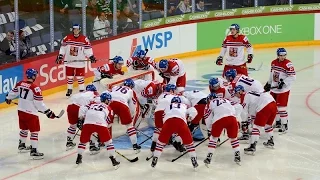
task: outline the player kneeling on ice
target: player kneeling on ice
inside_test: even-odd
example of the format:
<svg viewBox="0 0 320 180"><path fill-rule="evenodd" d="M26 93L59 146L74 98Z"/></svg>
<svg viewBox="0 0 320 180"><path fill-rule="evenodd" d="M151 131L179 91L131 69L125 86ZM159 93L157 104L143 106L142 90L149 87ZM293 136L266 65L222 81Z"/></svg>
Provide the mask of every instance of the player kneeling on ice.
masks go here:
<svg viewBox="0 0 320 180"><path fill-rule="evenodd" d="M108 109L108 105L111 101L112 97L109 93L102 93L100 96L101 103L92 103L88 105L81 106L79 113L79 118L84 119L84 122L80 138L80 142L78 146L78 154L76 164L82 164L82 155L85 150L86 146L90 139L90 137L95 131L99 135L100 141L105 144L107 150L109 154L109 157L115 169L119 167L120 162L117 161L115 157L115 151L110 134L108 127L108 121L107 123L109 113Z"/></svg>
<svg viewBox="0 0 320 180"><path fill-rule="evenodd" d="M256 145L260 135L260 131L264 128L265 132L266 132L268 137L268 141L263 143L267 147L274 147L273 136L273 128L272 126L276 116L277 110L277 106L275 101L269 93L265 92L254 92L252 91L245 93L243 86L239 85L235 87L235 95L242 99L242 104L244 108L244 111L248 112L249 115L254 115L255 119L253 122L253 128L251 137L249 141L250 145L249 147L244 149L245 154L253 154L256 150Z"/></svg>
<svg viewBox="0 0 320 180"><path fill-rule="evenodd" d="M225 72L225 76L228 81L229 82L231 83L231 87L234 89L237 85L241 85L244 87L245 91L246 92L253 91L260 92L264 92L264 89L262 85L259 81L249 77L241 74L237 74L237 71L234 69L230 69Z"/></svg>
<svg viewBox="0 0 320 180"><path fill-rule="evenodd" d="M114 75L118 74L123 75L124 75L124 71L122 71L122 67L124 63L124 61L122 57L120 56L116 56L112 59L109 60L113 60L104 65L97 68L93 71L95 76L93 82L93 83L98 90L100 89L100 80L107 78L112 79Z"/></svg>
<svg viewBox="0 0 320 180"><path fill-rule="evenodd" d="M141 70L154 71L155 62L153 58L149 57L146 56L148 51L148 49L144 50L140 50L135 53L135 55L127 60L127 66L129 71ZM150 73L149 75L145 75L143 79L146 80L152 80L152 76Z"/></svg>
<svg viewBox="0 0 320 180"><path fill-rule="evenodd" d="M137 139L136 130L134 126L139 114L138 109L139 111L136 94L135 93L132 89L135 85L133 80L131 79L126 79L124 82L124 86L116 86L112 88L112 90L111 94L113 98L113 100L110 104L111 109L113 110L114 114L118 116L122 125L125 125L127 128L127 133L133 146L133 148L136 152L136 153L140 152L141 147L137 143Z"/></svg>
<svg viewBox="0 0 320 180"><path fill-rule="evenodd" d="M153 156L154 156L151 165L153 167L155 167L160 156L164 148L168 142L172 134L177 133L181 137L184 144L191 158L191 161L194 168L198 167L197 159L194 145L191 134L187 125L187 121L191 121L197 114L195 107L187 108L187 105L181 103L181 99L178 97L173 97L170 105L166 107L164 111L163 126L158 140L156 146Z"/></svg>
<svg viewBox="0 0 320 180"><path fill-rule="evenodd" d="M170 60L164 59L160 60L160 61L156 66L157 70L161 72L160 73L159 75L163 78L163 83L168 84L173 84L177 86L177 92L182 92L185 90L186 84L186 71L185 71L183 62L181 60L177 59L173 58L175 59L168 59Z"/></svg>
<svg viewBox="0 0 320 180"><path fill-rule="evenodd" d="M238 124L235 113L235 108L231 104L229 100L222 98L218 98L215 93L211 93L208 97L209 104L207 108L204 116L207 128L210 133L207 158L203 161L207 167L211 162L212 157L213 153L216 148L218 139L222 133L223 129L226 129L228 137L230 139L231 145L234 151L234 161L239 164L241 162L239 142L237 138L238 132Z"/></svg>
<svg viewBox="0 0 320 180"><path fill-rule="evenodd" d="M76 145L77 144L73 143L73 139L74 139L77 127L80 131L82 129L83 121L79 120L79 110L81 106L84 106L89 104L94 101L94 100L98 95L97 88L93 85L87 85L86 87L86 91L82 92L72 95L70 99L71 103L67 106L67 112L69 124L69 128L67 130L67 138L66 149L69 150L75 147ZM90 150L92 145L90 141Z"/></svg>
<svg viewBox="0 0 320 180"><path fill-rule="evenodd" d="M38 145L38 135L40 131L40 124L38 115L38 111L43 112L49 118L53 120L56 116L53 111L47 108L43 102L43 98L41 90L34 82L36 80L38 73L35 69L27 69L26 74L27 80L23 80L17 83L13 89L7 94L5 101L7 104L11 104L12 100L19 95L18 104L18 115L20 132L20 136L18 150L21 152L26 152L30 151L30 155L32 159L43 159L44 154L37 151ZM31 133L30 140L32 145L28 147L25 145L29 130Z"/></svg>

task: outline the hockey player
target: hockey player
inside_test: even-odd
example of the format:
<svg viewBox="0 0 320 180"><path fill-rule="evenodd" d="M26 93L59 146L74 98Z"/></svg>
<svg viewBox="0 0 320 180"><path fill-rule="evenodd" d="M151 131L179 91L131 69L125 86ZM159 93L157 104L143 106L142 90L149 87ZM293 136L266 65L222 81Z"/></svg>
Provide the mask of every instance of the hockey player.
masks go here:
<svg viewBox="0 0 320 180"><path fill-rule="evenodd" d="M146 56L148 51L147 49L145 50L140 50L136 52L134 56L129 58L127 61L127 66L129 71L140 70L154 71L155 62L153 58L149 57ZM151 74L147 74L149 75L145 75L144 80L153 80Z"/></svg>
<svg viewBox="0 0 320 180"><path fill-rule="evenodd" d="M153 107L152 108L155 99L156 100L163 91L163 84L158 81L154 80L154 81L140 79L136 80L134 82L135 85L133 89L137 96L140 106L142 109L142 118L144 118L150 114Z"/></svg>
<svg viewBox="0 0 320 180"><path fill-rule="evenodd" d="M238 74L236 70L234 69L230 69L225 72L225 76L226 78L231 84L232 89L234 89L237 85L241 85L244 87L245 91L246 92L253 91L260 92L264 92L264 89L262 85L259 81L242 74Z"/></svg>
<svg viewBox="0 0 320 180"><path fill-rule="evenodd" d="M136 121L139 114L139 112L137 112L138 107L137 98L134 91L132 89L135 85L133 80L131 79L126 79L124 82L124 86L115 86L112 90L111 94L113 98L113 100L110 104L110 106L114 113L115 114L119 116L121 124L126 126L127 128L127 134L128 134L134 149L137 153L139 153L141 148L137 143L136 128L135 130L134 124Z"/></svg>
<svg viewBox="0 0 320 180"><path fill-rule="evenodd" d="M271 66L271 70L270 77L264 88L267 92L271 90L271 94L274 98L276 101L278 110L276 120L276 127L279 128L279 132L285 133L288 129L288 115L287 108L290 92L291 87L296 78L296 75L294 67L291 61L286 58L287 52L284 48L278 48L277 50L277 54L278 58L272 61Z"/></svg>
<svg viewBox="0 0 320 180"><path fill-rule="evenodd" d="M124 61L122 57L120 56L115 56L112 60L112 62L109 62L106 64L97 68L93 71L95 76L93 82L93 83L98 90L100 89L100 80L106 78L112 79L114 75L118 74L123 75L124 75L124 71L122 71L122 67L124 63Z"/></svg>
<svg viewBox="0 0 320 180"><path fill-rule="evenodd" d="M73 138L75 135L77 127L81 130L81 125L82 127L83 122L79 122L79 117L78 119L79 114L79 110L81 106L84 106L89 104L93 102L94 100L98 95L97 88L93 85L88 85L86 88L86 92L82 92L75 94L71 96L71 102L67 107L67 112L69 124L69 128L67 130L67 138L66 149L69 150L75 147L76 145L77 144L73 143ZM95 144L91 141L90 142L90 151L92 151L96 150Z"/></svg>
<svg viewBox="0 0 320 180"><path fill-rule="evenodd" d="M102 93L100 97L101 103L92 103L85 106L81 106L79 113L79 118L84 119L84 123L81 134L80 138L80 142L78 146L78 154L76 164L82 164L82 155L85 150L87 142L89 141L91 135L95 132L99 135L100 141L104 143L109 154L109 157L115 169L119 167L120 162L117 161L115 157L115 151L109 131L107 127L108 125L106 120L107 120L109 114L108 109L108 105L111 101L112 97L109 93Z"/></svg>
<svg viewBox="0 0 320 180"><path fill-rule="evenodd" d="M175 97L171 99L171 104L165 108L165 115L163 119L163 126L159 138L157 142L152 161L151 166L155 167L164 147L165 147L173 133L177 133L181 137L184 144L191 158L191 161L194 168L198 167L197 159L194 145L191 134L189 130L187 125L187 121L191 121L197 114L196 109L192 107L187 109L187 105L183 104L179 97Z"/></svg>
<svg viewBox="0 0 320 180"><path fill-rule="evenodd" d="M46 106L43 102L43 98L41 90L34 82L36 80L38 73L35 69L27 69L26 74L27 79L22 81L18 82L12 90L7 95L5 100L7 104L11 104L12 100L18 96L19 97L18 104L18 116L19 120L20 136L18 150L21 152L26 152L30 151L30 155L32 159L43 159L44 154L37 151L38 145L38 135L40 131L40 124L38 115L38 111L43 112L48 118L53 119L55 118L55 113L48 108ZM30 138L31 144L30 148L25 145L28 134L28 131L30 131L31 135Z"/></svg>
<svg viewBox="0 0 320 180"><path fill-rule="evenodd" d="M160 75L163 79L164 77L164 83L167 84L173 84L177 86L177 93L182 92L185 90L186 84L186 73L182 61L178 59L172 59L166 60L168 59L163 59L155 66L157 66L156 68L160 71Z"/></svg>
<svg viewBox="0 0 320 180"><path fill-rule="evenodd" d="M235 87L235 95L242 99L242 104L244 108L244 111L248 112L248 114L256 116L253 122L253 128L251 138L249 142L250 146L243 151L247 154L253 154L256 150L256 145L260 135L260 131L262 131L263 127L268 137L268 141L263 143L267 147L274 147L273 134L273 127L272 127L277 111L277 106L275 101L273 97L269 93L263 92L254 92L252 91L245 93L243 86L239 85Z"/></svg>
<svg viewBox="0 0 320 180"><path fill-rule="evenodd" d="M223 61L223 58L227 52L226 59L226 64L225 64L222 76L224 77L225 76L225 72L230 69L234 69L239 73L237 74L242 74L248 76L248 73L246 63L251 63L253 58L253 49L248 39L245 35L240 34L240 26L237 24L233 24L229 27L230 31L230 35L227 35L224 40L222 44L222 46L220 54L216 61L217 66L218 65L222 65ZM246 61L245 59L244 48L247 48L247 51L248 55Z"/></svg>
<svg viewBox="0 0 320 180"><path fill-rule="evenodd" d="M239 164L241 160L240 157L240 151L239 142L237 138L238 130L238 123L235 114L235 109L231 104L229 100L222 98L218 98L215 93L211 93L208 97L210 102L206 110L205 116L204 116L206 123L207 128L210 132L210 136L209 141L207 158L204 160L205 166L206 164L207 168L211 161L213 153L216 147L218 139L221 134L223 129L226 129L228 137L230 139L231 145L234 151L234 156L235 154L234 161Z"/></svg>
<svg viewBox="0 0 320 180"><path fill-rule="evenodd" d="M68 35L62 40L62 44L60 49L59 54L56 59L56 64L63 64L63 57L66 62L64 63L66 68L66 72L68 88L66 95L68 98L72 94L74 77L76 77L78 81L79 87L79 91L82 92L85 90L84 81L86 60L88 57L91 63L96 63L96 58L94 57L91 45L87 37L80 34L80 25L74 24L72 28L73 33Z"/></svg>
<svg viewBox="0 0 320 180"><path fill-rule="evenodd" d="M209 89L211 93L215 93L219 98L225 98L229 100L231 100L233 97L233 92L231 91L233 91L229 86L225 86L221 84L221 80L218 78L211 78L209 81Z"/></svg>

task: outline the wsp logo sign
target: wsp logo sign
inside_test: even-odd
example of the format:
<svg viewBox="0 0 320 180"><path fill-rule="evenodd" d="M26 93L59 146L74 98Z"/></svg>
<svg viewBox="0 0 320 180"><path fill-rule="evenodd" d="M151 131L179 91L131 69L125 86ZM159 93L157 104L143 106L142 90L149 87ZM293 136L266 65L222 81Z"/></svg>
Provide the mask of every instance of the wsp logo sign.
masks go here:
<svg viewBox="0 0 320 180"><path fill-rule="evenodd" d="M141 39L135 38L132 39L132 42L130 54L131 56L137 52L137 51L147 49L151 50L160 49L167 47L168 47L169 43L173 36L173 33L170 31L164 31L166 32L162 32L151 34L146 35L141 37Z"/></svg>

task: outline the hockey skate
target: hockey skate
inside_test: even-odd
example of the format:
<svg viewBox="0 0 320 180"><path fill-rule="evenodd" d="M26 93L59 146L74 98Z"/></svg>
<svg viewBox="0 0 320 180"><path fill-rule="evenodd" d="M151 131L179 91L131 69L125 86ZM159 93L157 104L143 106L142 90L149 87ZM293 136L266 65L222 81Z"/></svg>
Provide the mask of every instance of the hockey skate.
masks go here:
<svg viewBox="0 0 320 180"><path fill-rule="evenodd" d="M245 141L249 140L249 136L250 138L249 133L242 133L242 136L241 136L237 139L241 141Z"/></svg>
<svg viewBox="0 0 320 180"><path fill-rule="evenodd" d="M257 142L252 143L254 144L249 144L251 145L247 148L244 148L244 153L248 155L254 155L254 154L256 150L256 146Z"/></svg>
<svg viewBox="0 0 320 180"><path fill-rule="evenodd" d="M140 146L137 144L133 144L133 149L137 155L140 151L141 147L142 146Z"/></svg>
<svg viewBox="0 0 320 180"><path fill-rule="evenodd" d="M281 124L281 127L278 132L281 134L279 135L286 134L288 130L288 125L287 124L283 124L282 126Z"/></svg>
<svg viewBox="0 0 320 180"><path fill-rule="evenodd" d="M272 148L273 150L274 146L273 136L271 136L269 140L267 142L263 142L263 145L268 148Z"/></svg>
<svg viewBox="0 0 320 180"><path fill-rule="evenodd" d="M30 146L26 146L24 142L23 144L20 139L19 141L19 146L18 147L19 153L24 153L29 152L32 148L31 144Z"/></svg>
<svg viewBox="0 0 320 180"><path fill-rule="evenodd" d="M99 153L100 151L100 147L98 147L94 144L96 143L94 143L91 141L90 140L90 145L89 152L90 150L90 155L94 155Z"/></svg>
<svg viewBox="0 0 320 180"><path fill-rule="evenodd" d="M70 97L72 93L72 89L68 89L66 95L68 97Z"/></svg>
<svg viewBox="0 0 320 180"><path fill-rule="evenodd" d="M206 167L209 168L209 165L211 162L212 157L213 153L208 153L208 154L205 160L204 161Z"/></svg>
<svg viewBox="0 0 320 180"><path fill-rule="evenodd" d="M235 153L234 162L238 164L238 165L242 165L240 164L241 162L240 151L236 151Z"/></svg>
<svg viewBox="0 0 320 180"><path fill-rule="evenodd" d="M155 152L154 151L156 147L156 142L152 141L152 143L150 149L151 152Z"/></svg>
<svg viewBox="0 0 320 180"><path fill-rule="evenodd" d="M79 90L80 94L82 92L85 92L85 90Z"/></svg>
<svg viewBox="0 0 320 180"><path fill-rule="evenodd" d="M80 165L82 162L82 155L80 154L79 153L76 160L76 164Z"/></svg>
<svg viewBox="0 0 320 180"><path fill-rule="evenodd" d="M186 149L184 147L181 142L174 141L172 144L177 151L182 152L186 151Z"/></svg>
<svg viewBox="0 0 320 180"><path fill-rule="evenodd" d="M158 160L158 157L153 157L151 165L151 167L155 168L156 165Z"/></svg>
<svg viewBox="0 0 320 180"><path fill-rule="evenodd" d="M109 157L115 170L117 170L119 168L120 164L120 162L116 160L114 156L111 156Z"/></svg>
<svg viewBox="0 0 320 180"><path fill-rule="evenodd" d="M197 170L195 169L199 166L197 162L197 158L195 157L191 157L191 161L194 169Z"/></svg>
<svg viewBox="0 0 320 180"><path fill-rule="evenodd" d="M36 148L32 148L30 152L30 155L31 159L38 160L43 159L44 158L44 154L39 152L38 152Z"/></svg>
<svg viewBox="0 0 320 180"><path fill-rule="evenodd" d="M73 149L76 145L76 143L73 143L72 139L70 138L72 137L67 137L66 150L67 151Z"/></svg>

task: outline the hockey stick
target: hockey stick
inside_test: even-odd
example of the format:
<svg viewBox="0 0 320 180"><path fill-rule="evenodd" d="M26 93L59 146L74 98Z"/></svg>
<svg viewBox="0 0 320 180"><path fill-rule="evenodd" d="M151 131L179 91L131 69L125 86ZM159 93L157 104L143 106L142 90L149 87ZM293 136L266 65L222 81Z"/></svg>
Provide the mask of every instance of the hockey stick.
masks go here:
<svg viewBox="0 0 320 180"><path fill-rule="evenodd" d="M72 139L72 142L78 134L78 133L80 129L78 129Z"/></svg>
<svg viewBox="0 0 320 180"><path fill-rule="evenodd" d="M219 147L223 144L229 140L229 138L226 139L222 142L217 145L217 147Z"/></svg>
<svg viewBox="0 0 320 180"><path fill-rule="evenodd" d="M54 117L56 118L60 118L64 115L65 111L63 110L61 110L59 114ZM18 105L18 103L14 102L12 102L13 104ZM41 111L37 111L44 114L45 114L45 113Z"/></svg>
<svg viewBox="0 0 320 180"><path fill-rule="evenodd" d="M176 158L171 160L171 162L173 162L179 159L183 156L189 152L187 151L185 152ZM200 142L196 145L195 144L195 148L203 143L210 138L208 137L206 138Z"/></svg>
<svg viewBox="0 0 320 180"><path fill-rule="evenodd" d="M152 137L149 137L143 141L140 143L139 142L139 147L141 145L150 139L152 139Z"/></svg>
<svg viewBox="0 0 320 180"><path fill-rule="evenodd" d="M261 70L261 69L263 65L263 61L258 67L259 68L253 68L249 67L248 69L250 70L257 71Z"/></svg>

